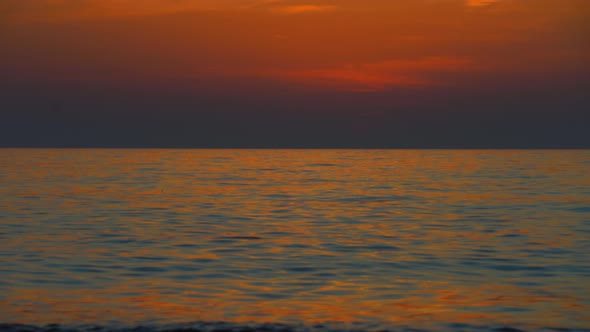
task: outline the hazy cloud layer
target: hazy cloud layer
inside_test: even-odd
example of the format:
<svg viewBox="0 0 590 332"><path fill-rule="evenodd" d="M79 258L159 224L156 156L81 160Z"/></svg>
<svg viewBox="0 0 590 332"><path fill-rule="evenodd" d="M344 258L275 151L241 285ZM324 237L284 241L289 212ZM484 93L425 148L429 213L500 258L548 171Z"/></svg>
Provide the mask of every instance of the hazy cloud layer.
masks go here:
<svg viewBox="0 0 590 332"><path fill-rule="evenodd" d="M487 6L498 2L500 0L466 0L465 3L468 6L473 6L477 7L482 6Z"/></svg>
<svg viewBox="0 0 590 332"><path fill-rule="evenodd" d="M272 12L282 14L298 14L318 12L322 12L335 10L339 7L336 6L322 5L293 5L289 6L278 6L270 9Z"/></svg>
<svg viewBox="0 0 590 332"><path fill-rule="evenodd" d="M330 11L340 7L347 8L395 8L391 1L375 0L367 0L362 3L354 0L335 1L331 0L317 0L313 1L297 0L142 0L140 4L135 0L3 0L0 4L0 8L6 18L22 21L41 20L58 20L71 19L75 20L146 15L158 15L178 12L200 10L244 10L259 9L268 10L273 13L286 14L293 14ZM436 2L456 3L461 2L468 6L479 7L485 7L500 0L434 0ZM433 2L433 0L414 0L417 4Z"/></svg>
<svg viewBox="0 0 590 332"><path fill-rule="evenodd" d="M416 87L426 87L436 85L443 85L447 83L442 77L432 78L432 74L460 73L475 70L476 66L469 60L458 58L431 57L417 60L391 60L372 63L350 64L337 68L331 68L279 71L264 73L270 77L315 87L341 90L346 91L371 92L397 87L409 88Z"/></svg>

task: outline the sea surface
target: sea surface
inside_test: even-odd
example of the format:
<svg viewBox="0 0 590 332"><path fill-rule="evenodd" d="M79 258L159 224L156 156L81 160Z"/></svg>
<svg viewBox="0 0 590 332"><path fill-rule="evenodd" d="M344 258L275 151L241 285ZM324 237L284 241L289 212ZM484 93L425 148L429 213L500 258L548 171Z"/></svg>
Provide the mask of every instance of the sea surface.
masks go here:
<svg viewBox="0 0 590 332"><path fill-rule="evenodd" d="M546 150L216 150L0 149L0 324L28 324L31 332L51 323L62 324L42 328L49 331L76 326L94 331L120 328L188 331L309 330L415 330L449 331L492 330L510 332L519 330L590 331L590 151ZM0 329L27 330L20 325L0 325Z"/></svg>

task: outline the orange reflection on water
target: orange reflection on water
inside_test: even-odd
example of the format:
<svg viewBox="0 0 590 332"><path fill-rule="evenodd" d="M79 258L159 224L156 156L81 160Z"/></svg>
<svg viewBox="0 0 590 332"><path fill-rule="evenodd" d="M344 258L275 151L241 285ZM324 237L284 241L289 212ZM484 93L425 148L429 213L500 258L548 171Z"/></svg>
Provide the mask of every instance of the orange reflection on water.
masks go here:
<svg viewBox="0 0 590 332"><path fill-rule="evenodd" d="M585 235L578 210L588 205L583 192L590 184L584 165L585 154L558 152L446 151L364 151L70 150L14 151L0 163L5 185L0 190L6 206L2 228L6 275L0 319L36 323L117 320L127 322L153 320L169 322L200 320L338 322L373 321L406 324L433 322L525 322L541 326L587 324L584 314L588 309L587 287L576 268L583 265ZM571 188L568 192L555 192L557 186Z"/></svg>
<svg viewBox="0 0 590 332"><path fill-rule="evenodd" d="M367 289L362 295L326 295L316 299L296 299L248 302L244 295L230 289L244 287L238 280L233 284L227 284L228 290L206 297L197 290L186 290L180 294L164 294L157 290L175 285L149 284L153 289L138 290L133 284L96 291L91 294L82 294L74 290L67 290L59 297L48 291L23 289L9 295L29 304L25 307L13 308L7 305L9 312L17 317L36 316L35 321L63 321L66 316L74 322L85 320L96 322L105 317L123 322L137 322L155 319L160 321L179 322L201 319L212 321L255 322L282 322L301 321L309 323L375 321L387 323L420 324L428 322L452 322L475 323L479 322L532 323L539 325L549 325L559 318L559 313L587 308L579 298L553 295L529 295L527 289L502 285L485 285L462 288L452 284L424 285L422 291L413 296L400 299L366 299L378 295ZM499 306L516 306L524 310L541 306L549 306L553 310L545 317L528 317L525 310L517 320L510 313L502 313L486 310ZM335 282L321 290L334 291L351 286L347 283ZM130 294L122 301L113 302L113 298L121 298L121 294L137 293L136 297ZM273 286L259 288L260 291L273 292ZM490 294L513 294L506 296L490 297ZM469 307L467 311L454 309Z"/></svg>

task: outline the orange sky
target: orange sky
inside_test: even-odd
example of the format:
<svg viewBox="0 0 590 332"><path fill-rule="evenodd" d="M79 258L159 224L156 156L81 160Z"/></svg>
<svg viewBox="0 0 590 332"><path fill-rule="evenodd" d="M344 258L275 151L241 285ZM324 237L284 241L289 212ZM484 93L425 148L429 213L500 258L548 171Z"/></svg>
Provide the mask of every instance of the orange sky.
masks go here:
<svg viewBox="0 0 590 332"><path fill-rule="evenodd" d="M406 86L425 86L451 84L448 77L457 74L507 71L505 72L574 71L588 59L589 43L583 40L589 26L586 20L590 11L588 2L577 0L460 0L332 0L316 1L256 0L142 0L140 5L132 0L8 0L4 16L9 27L19 29L20 39L11 41L34 51L43 63L51 60L52 70L60 70L61 75L78 75L87 70L88 74L101 76L111 72L117 75L144 75L155 78L163 76L191 76L252 77L290 82L295 85L339 90L370 91Z"/></svg>
<svg viewBox="0 0 590 332"><path fill-rule="evenodd" d="M30 95L30 91L62 88L62 93L47 92L42 96L50 103L60 103L67 92L69 98L91 94L115 105L118 99L133 99L136 93L150 96L181 95L195 100L215 95L222 99L238 98L240 103L253 101L257 108L271 104L276 109L286 104L301 103L302 110L321 101L325 107L332 100L366 109L367 103L379 108L394 109L421 102L425 109L442 102L432 96L452 96L457 100L471 96L497 91L497 99L513 98L514 89L526 88L531 108L538 95L546 95L557 85L559 91L577 91L577 98L583 98L579 82L587 83L590 72L590 2L584 0L218 0L4 0L0 5L0 70L7 74L0 84L13 89L12 96ZM418 94L418 98L399 98L400 94ZM556 101L560 109L571 97Z"/></svg>

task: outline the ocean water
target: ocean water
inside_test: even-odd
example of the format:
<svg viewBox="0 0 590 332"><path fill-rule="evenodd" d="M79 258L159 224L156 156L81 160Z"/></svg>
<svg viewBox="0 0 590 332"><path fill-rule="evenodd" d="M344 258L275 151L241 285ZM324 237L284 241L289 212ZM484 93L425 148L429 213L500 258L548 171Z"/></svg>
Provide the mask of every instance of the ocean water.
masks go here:
<svg viewBox="0 0 590 332"><path fill-rule="evenodd" d="M498 330L590 330L590 151L320 150L201 150L1 149L0 154L0 324L29 324L30 332L50 323L98 329L142 326L163 329L222 331L257 329L262 330ZM0 325L0 329L24 330L18 325Z"/></svg>

